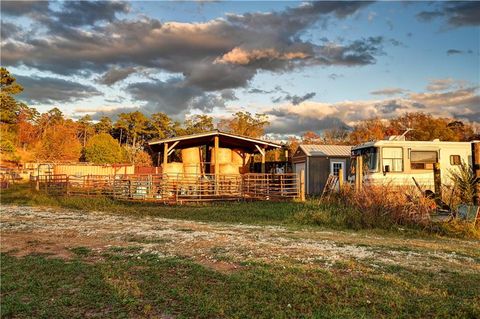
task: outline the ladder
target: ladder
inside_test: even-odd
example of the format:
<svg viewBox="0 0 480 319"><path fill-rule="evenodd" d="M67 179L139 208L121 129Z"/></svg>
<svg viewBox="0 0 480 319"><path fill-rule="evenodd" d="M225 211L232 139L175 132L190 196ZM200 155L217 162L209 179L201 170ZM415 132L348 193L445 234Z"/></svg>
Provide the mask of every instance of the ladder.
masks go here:
<svg viewBox="0 0 480 319"><path fill-rule="evenodd" d="M339 180L338 176L330 174L329 175L325 185L323 189L322 193L320 197L320 203L324 198L327 199L328 199L333 191L336 189L336 185L338 184Z"/></svg>

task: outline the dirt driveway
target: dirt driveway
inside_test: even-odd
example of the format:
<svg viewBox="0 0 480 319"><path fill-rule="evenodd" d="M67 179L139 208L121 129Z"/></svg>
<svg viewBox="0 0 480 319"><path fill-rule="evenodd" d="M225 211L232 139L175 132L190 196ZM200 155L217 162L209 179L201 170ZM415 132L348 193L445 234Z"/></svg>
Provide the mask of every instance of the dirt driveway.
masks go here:
<svg viewBox="0 0 480 319"><path fill-rule="evenodd" d="M336 262L355 260L369 263L373 266L389 264L418 268L453 269L464 272L480 272L480 242L455 239L407 239L395 235L380 236L338 231L299 230L280 227L198 222L151 217L139 217L96 212L36 207L12 206L2 206L0 209L1 251L21 256L33 253L46 253L54 257L70 258L74 255L71 249L77 247L87 247L99 253L121 247L134 247L137 254L148 252L164 256L178 256L190 258L217 269L224 270L234 269L243 262L296 263L309 265L316 264L326 268Z"/></svg>

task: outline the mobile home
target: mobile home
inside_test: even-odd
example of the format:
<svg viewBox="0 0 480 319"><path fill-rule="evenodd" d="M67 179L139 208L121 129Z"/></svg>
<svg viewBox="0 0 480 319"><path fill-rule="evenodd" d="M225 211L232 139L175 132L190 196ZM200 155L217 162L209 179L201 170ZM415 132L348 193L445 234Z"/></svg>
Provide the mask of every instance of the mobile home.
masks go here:
<svg viewBox="0 0 480 319"><path fill-rule="evenodd" d="M473 142L447 142L438 140L428 141L415 141L397 140L394 136L388 140L383 140L365 143L356 146L352 148L352 153L353 157L362 156L366 182L379 184L410 185L414 182L412 176L421 185L428 187L433 187L434 182L433 177L433 169L434 163L439 163L440 167L442 183L449 184L450 180L450 172L458 167L463 163L472 165L472 152Z"/></svg>

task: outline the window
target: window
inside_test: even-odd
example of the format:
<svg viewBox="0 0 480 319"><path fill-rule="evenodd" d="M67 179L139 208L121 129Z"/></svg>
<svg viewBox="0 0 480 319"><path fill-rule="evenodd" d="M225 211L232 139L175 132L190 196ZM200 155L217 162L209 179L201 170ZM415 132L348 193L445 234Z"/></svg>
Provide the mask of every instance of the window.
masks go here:
<svg viewBox="0 0 480 319"><path fill-rule="evenodd" d="M450 155L450 164L453 165L461 165L461 159L460 155Z"/></svg>
<svg viewBox="0 0 480 319"><path fill-rule="evenodd" d="M403 150L402 148L394 147L384 147L382 150L383 169L385 170L385 166L389 166L390 173L391 172L402 172L403 170Z"/></svg>
<svg viewBox="0 0 480 319"><path fill-rule="evenodd" d="M353 155L357 156L361 155L363 158L363 162L370 172L374 172L378 170L378 159L379 161L378 152L378 148L376 147L369 147L367 148L358 149L353 151L352 150ZM353 167L355 167L355 164L353 160L352 163Z"/></svg>
<svg viewBox="0 0 480 319"><path fill-rule="evenodd" d="M339 170L342 169L343 169L343 163L341 162L333 162L332 165L332 170L333 175L338 176L339 176Z"/></svg>
<svg viewBox="0 0 480 319"><path fill-rule="evenodd" d="M438 158L437 152L435 151L411 151L410 156L411 165L411 169L433 169L433 164L437 162Z"/></svg>

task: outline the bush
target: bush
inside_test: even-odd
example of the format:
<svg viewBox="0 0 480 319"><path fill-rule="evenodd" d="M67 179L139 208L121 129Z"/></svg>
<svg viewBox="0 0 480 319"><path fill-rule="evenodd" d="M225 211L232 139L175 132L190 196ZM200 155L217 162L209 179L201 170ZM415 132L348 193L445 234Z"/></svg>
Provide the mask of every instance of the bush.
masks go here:
<svg viewBox="0 0 480 319"><path fill-rule="evenodd" d="M455 187L458 191L458 193L461 203L468 204L473 204L477 185L480 183L480 178L476 177L475 172L472 166L463 162L457 169L453 169L449 171L451 179L454 183Z"/></svg>
<svg viewBox="0 0 480 319"><path fill-rule="evenodd" d="M106 133L102 133L94 136L89 140L84 150L84 153L86 161L98 164L106 164L121 163L126 161L125 153L118 141L114 139L111 135Z"/></svg>

